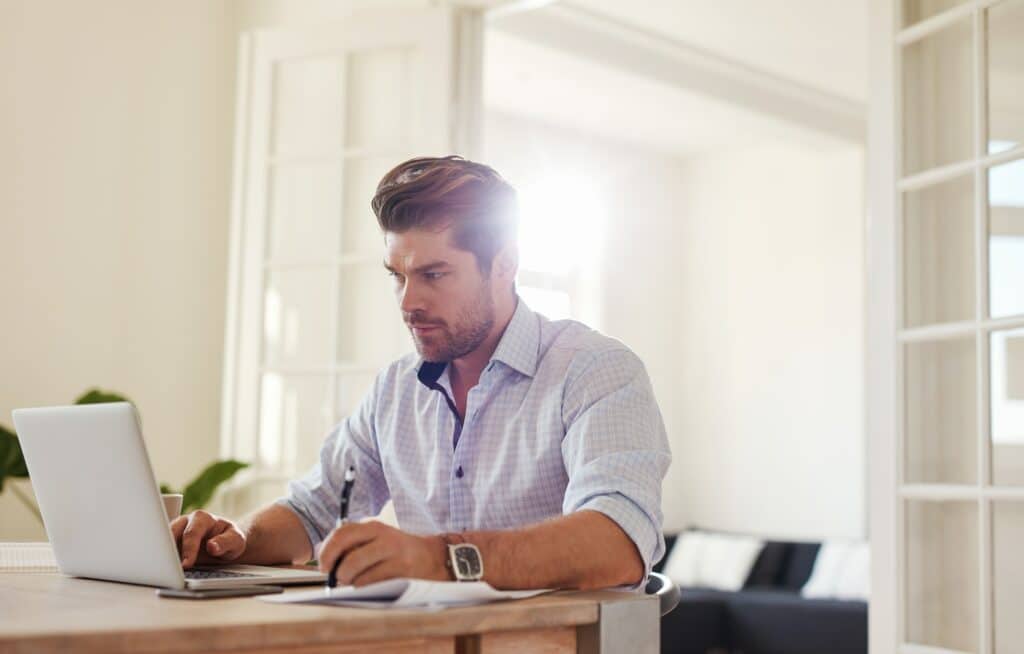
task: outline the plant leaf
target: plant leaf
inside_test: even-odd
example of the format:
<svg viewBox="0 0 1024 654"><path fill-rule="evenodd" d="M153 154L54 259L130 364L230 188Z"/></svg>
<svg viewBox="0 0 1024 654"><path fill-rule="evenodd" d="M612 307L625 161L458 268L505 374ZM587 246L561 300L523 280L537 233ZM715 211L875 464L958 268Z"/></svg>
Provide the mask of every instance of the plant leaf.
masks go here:
<svg viewBox="0 0 1024 654"><path fill-rule="evenodd" d="M5 479L9 477L14 478L19 477L28 478L28 471L19 442L14 432L0 425L0 491L2 491Z"/></svg>
<svg viewBox="0 0 1024 654"><path fill-rule="evenodd" d="M159 492L162 494L175 494L178 492L171 488L168 484L162 483L159 486Z"/></svg>
<svg viewBox="0 0 1024 654"><path fill-rule="evenodd" d="M199 508L206 506L213 496L217 488L232 477L240 470L246 468L249 464L234 460L224 460L214 462L208 466L190 483L186 487L183 494L182 513L186 513Z"/></svg>
<svg viewBox="0 0 1024 654"><path fill-rule="evenodd" d="M131 402L122 395L112 392L106 391L96 388L92 388L76 400L74 404L96 404L122 402Z"/></svg>

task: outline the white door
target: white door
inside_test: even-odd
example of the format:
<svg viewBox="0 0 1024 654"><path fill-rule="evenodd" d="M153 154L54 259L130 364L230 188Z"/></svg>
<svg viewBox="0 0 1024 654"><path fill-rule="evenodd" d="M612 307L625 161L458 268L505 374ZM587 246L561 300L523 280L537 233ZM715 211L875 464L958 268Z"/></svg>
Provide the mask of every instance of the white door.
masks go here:
<svg viewBox="0 0 1024 654"><path fill-rule="evenodd" d="M369 204L380 177L398 163L413 156L450 154L470 150L478 99L479 16L444 8L357 12L339 24L299 31L258 31L242 38L236 137L236 160L222 423L222 454L254 464L227 495L225 510L236 513L282 495L285 480L299 476L314 463L325 433L356 407L379 369L411 348L382 264L382 240Z"/></svg>
<svg viewBox="0 0 1024 654"><path fill-rule="evenodd" d="M868 377L873 585L870 622L872 651L915 653L968 652L1007 654L1024 652L1024 421L1024 0L874 0L872 4L870 162Z"/></svg>

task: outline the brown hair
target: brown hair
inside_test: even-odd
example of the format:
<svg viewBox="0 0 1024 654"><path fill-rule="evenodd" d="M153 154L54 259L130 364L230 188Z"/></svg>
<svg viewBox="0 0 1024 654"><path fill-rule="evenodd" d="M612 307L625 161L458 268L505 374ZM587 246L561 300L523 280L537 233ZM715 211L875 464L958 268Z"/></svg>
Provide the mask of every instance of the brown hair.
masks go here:
<svg viewBox="0 0 1024 654"><path fill-rule="evenodd" d="M489 272L495 255L505 245L515 241L517 225L517 204L515 191L493 168L456 156L415 158L399 164L384 176L377 187L371 205L382 231L399 233L416 228L430 228L443 229L452 224L455 245L459 248L474 253L481 272Z"/></svg>

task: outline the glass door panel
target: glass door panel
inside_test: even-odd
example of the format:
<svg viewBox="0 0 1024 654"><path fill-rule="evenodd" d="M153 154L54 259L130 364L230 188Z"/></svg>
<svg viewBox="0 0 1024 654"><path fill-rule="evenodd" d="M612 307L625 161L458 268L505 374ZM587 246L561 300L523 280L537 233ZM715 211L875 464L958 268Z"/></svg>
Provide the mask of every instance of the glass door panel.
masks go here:
<svg viewBox="0 0 1024 654"><path fill-rule="evenodd" d="M971 158L973 153L972 128L973 55L971 21L969 17L946 28L903 47L903 174L907 175L931 168Z"/></svg>
<svg viewBox="0 0 1024 654"><path fill-rule="evenodd" d="M1024 559L1021 555L1021 548L1024 543L1024 502L999 501L993 503L993 549L994 595L993 617L994 629L994 654L1016 654L1024 651L1024 623L1021 612L1021 600L1024 596Z"/></svg>
<svg viewBox="0 0 1024 654"><path fill-rule="evenodd" d="M332 339L329 308L336 271L330 267L321 268L278 270L268 272L264 300L264 365L272 367L322 367L331 363Z"/></svg>
<svg viewBox="0 0 1024 654"><path fill-rule="evenodd" d="M262 380L260 413L259 458L262 468L284 472L295 472L304 471L317 461L320 447L333 422L333 412L330 399L328 375L283 375L275 373L265 373Z"/></svg>
<svg viewBox="0 0 1024 654"><path fill-rule="evenodd" d="M979 621L978 534L977 504L973 502L936 502L915 500L906 502L906 635L908 642L918 645L947 648L963 652L976 652L978 648Z"/></svg>
<svg viewBox="0 0 1024 654"><path fill-rule="evenodd" d="M903 251L905 327L915 327L929 324L969 320L975 315L974 176L963 176L940 184L904 193L904 220Z"/></svg>
<svg viewBox="0 0 1024 654"><path fill-rule="evenodd" d="M348 84L346 122L346 147L353 149L393 150L398 149L408 142L409 123L405 109L409 94L408 78L410 69L409 52L404 49L378 49L351 52L347 58L347 77Z"/></svg>
<svg viewBox="0 0 1024 654"><path fill-rule="evenodd" d="M339 155L342 147L344 108L344 58L340 56L327 57L310 57L283 59L274 64L272 107L272 154L279 156Z"/></svg>
<svg viewBox="0 0 1024 654"><path fill-rule="evenodd" d="M964 4L969 0L903 0L903 22L904 26L909 26L953 8Z"/></svg>
<svg viewBox="0 0 1024 654"><path fill-rule="evenodd" d="M977 424L975 339L971 337L932 342L910 343L905 346L905 414L906 456L905 479L907 483L975 483L977 476Z"/></svg>
<svg viewBox="0 0 1024 654"><path fill-rule="evenodd" d="M990 381L992 469L993 483L997 485L1024 485L1024 329L993 332L990 337Z"/></svg>
<svg viewBox="0 0 1024 654"><path fill-rule="evenodd" d="M985 12L988 31L988 94L989 152L1003 151L1024 144L1024 0L1013 0L992 6Z"/></svg>
<svg viewBox="0 0 1024 654"><path fill-rule="evenodd" d="M336 256L334 245L338 240L339 225L341 214L341 165L329 164L297 164L276 166L270 173L270 195L268 248L271 261L307 261L311 260L330 261Z"/></svg>
<svg viewBox="0 0 1024 654"><path fill-rule="evenodd" d="M988 172L989 233L988 237L989 257L989 310L993 318L1024 314L1024 158L991 168Z"/></svg>

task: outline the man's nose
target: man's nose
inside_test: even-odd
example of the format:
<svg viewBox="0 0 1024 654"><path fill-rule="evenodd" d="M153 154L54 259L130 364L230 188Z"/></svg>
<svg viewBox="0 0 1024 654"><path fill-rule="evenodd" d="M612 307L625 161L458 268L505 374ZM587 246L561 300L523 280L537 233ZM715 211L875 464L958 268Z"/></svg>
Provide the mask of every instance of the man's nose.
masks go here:
<svg viewBox="0 0 1024 654"><path fill-rule="evenodd" d="M422 289L416 283L411 280L407 279L399 293L400 295L400 309L403 315L409 315L424 309L423 296Z"/></svg>

